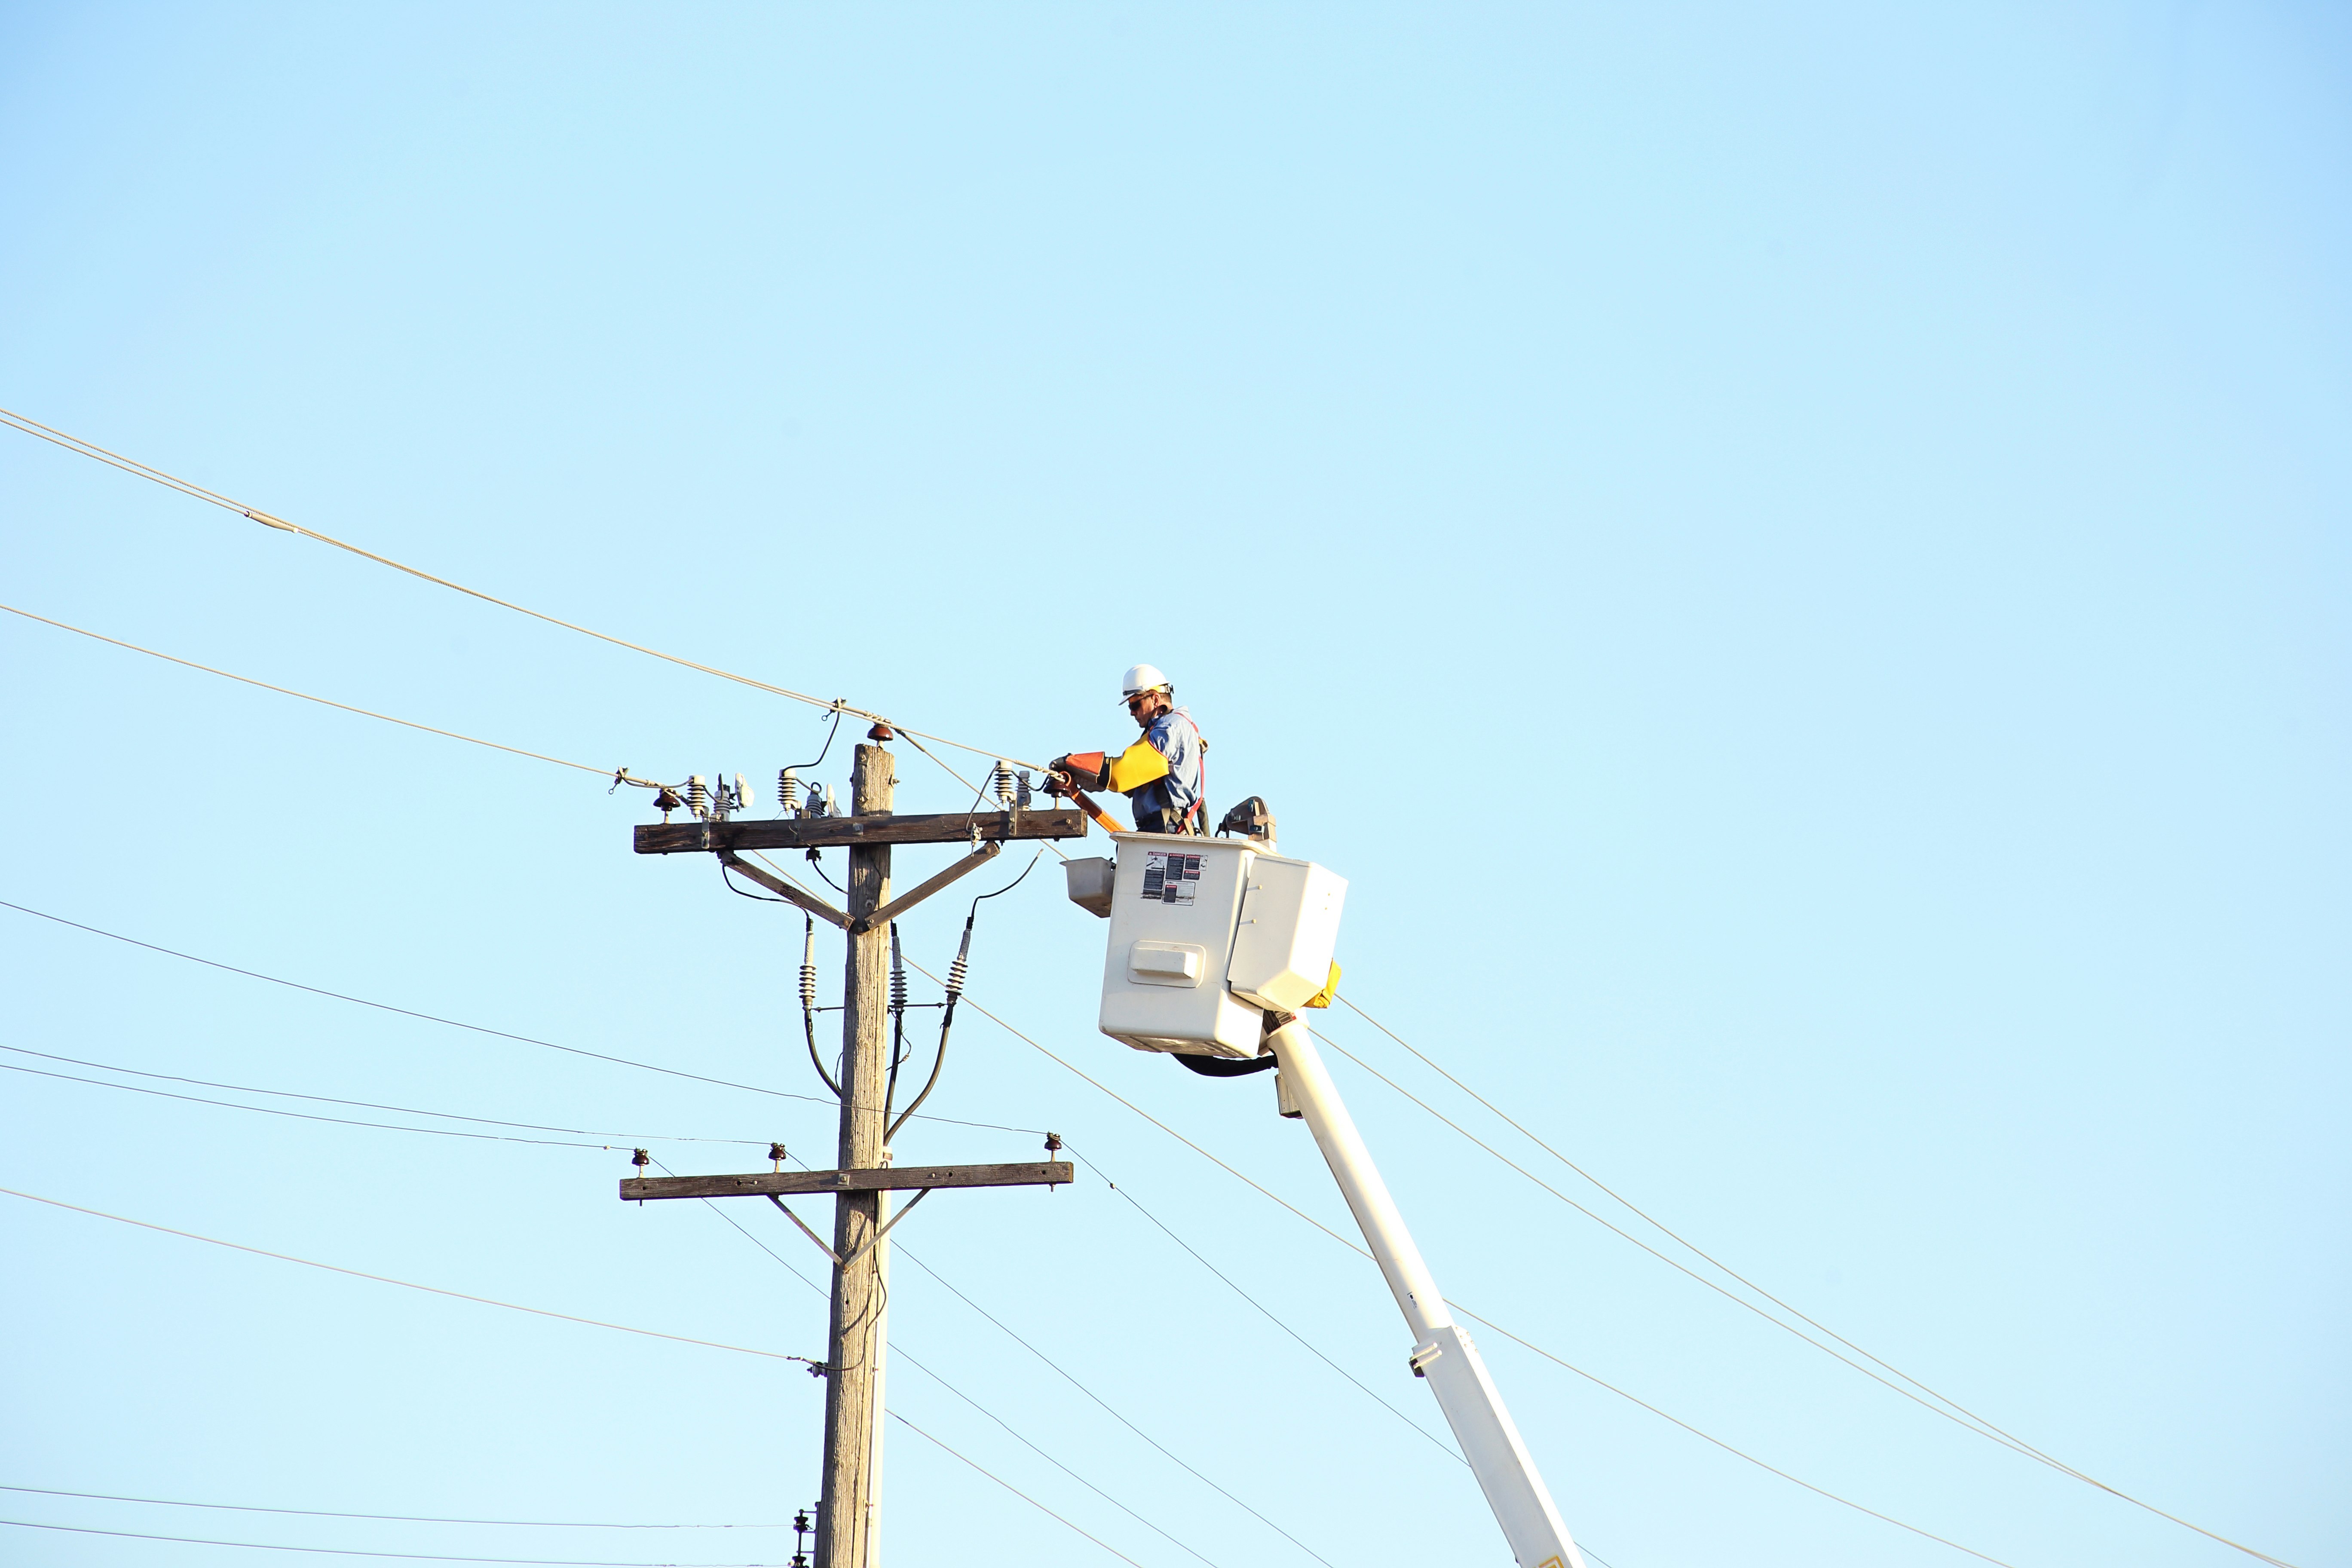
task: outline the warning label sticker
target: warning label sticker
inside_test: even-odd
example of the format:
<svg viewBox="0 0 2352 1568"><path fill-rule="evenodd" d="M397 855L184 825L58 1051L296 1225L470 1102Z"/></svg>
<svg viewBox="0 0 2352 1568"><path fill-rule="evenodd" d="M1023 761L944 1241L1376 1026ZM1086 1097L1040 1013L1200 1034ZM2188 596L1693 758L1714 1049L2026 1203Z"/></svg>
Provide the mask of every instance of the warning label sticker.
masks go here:
<svg viewBox="0 0 2352 1568"><path fill-rule="evenodd" d="M1203 856L1197 854L1155 851L1147 852L1141 893L1142 900L1185 906L1193 905L1201 876Z"/></svg>

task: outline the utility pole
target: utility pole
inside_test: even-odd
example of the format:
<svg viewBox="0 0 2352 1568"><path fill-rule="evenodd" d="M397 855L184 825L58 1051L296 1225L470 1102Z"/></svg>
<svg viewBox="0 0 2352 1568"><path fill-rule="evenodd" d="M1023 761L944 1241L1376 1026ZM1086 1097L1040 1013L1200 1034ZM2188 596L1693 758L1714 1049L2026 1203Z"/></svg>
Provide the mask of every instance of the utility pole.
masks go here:
<svg viewBox="0 0 2352 1568"><path fill-rule="evenodd" d="M765 1196L831 1258L834 1266L827 1358L824 1463L814 1568L876 1568L887 1300L887 1233L935 1189L1063 1184L1075 1177L1068 1163L930 1167L897 1167L887 1142L891 1130L890 932L893 921L952 883L992 862L1006 841L1082 837L1087 826L1078 809L1028 810L1026 793L1001 795L1002 809L902 816L895 815L895 758L883 743L896 737L877 722L854 754L850 816L804 812L792 818L730 819L748 798L739 775L731 792L714 795L698 777L688 786L658 786L665 822L635 826L633 845L638 854L713 853L722 867L845 933L846 942L836 1170L784 1172L779 1146L776 1170L753 1173L624 1179L619 1194L624 1201ZM846 910L740 857L764 848L816 849L829 846L848 849ZM966 857L894 900L891 895L892 845L967 845ZM832 1194L836 1206L830 1246L783 1202L791 1194ZM950 1007L963 984L961 957L950 973ZM667 814L690 804L697 820L672 824ZM893 1216L887 1194L914 1192Z"/></svg>
<svg viewBox="0 0 2352 1568"><path fill-rule="evenodd" d="M883 1193L843 1193L836 1197L833 1250L839 1260L834 1269L829 1342L823 1489L816 1543L817 1568L867 1568L874 1535L873 1507L879 1451L877 1386L885 1342L879 1286ZM887 927L857 931L854 924L888 902L892 849L887 843L854 845L848 852L847 912L853 919L845 968L838 1168L868 1170L886 1163L884 1103L888 1065ZM879 742L856 746L852 779L852 813L860 819L891 815L895 791L895 758Z"/></svg>

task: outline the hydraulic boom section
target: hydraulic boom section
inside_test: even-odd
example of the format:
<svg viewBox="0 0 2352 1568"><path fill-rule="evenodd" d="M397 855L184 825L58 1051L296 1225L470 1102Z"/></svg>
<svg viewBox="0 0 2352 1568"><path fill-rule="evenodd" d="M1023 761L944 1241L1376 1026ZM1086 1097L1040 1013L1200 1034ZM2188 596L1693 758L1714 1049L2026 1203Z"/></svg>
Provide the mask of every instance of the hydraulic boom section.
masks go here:
<svg viewBox="0 0 2352 1568"><path fill-rule="evenodd" d="M1252 1065L1276 1067L1281 1109L1306 1121L1415 1338L1410 1364L1427 1380L1521 1568L1584 1568L1584 1563L1469 1334L1456 1325L1296 1009L1327 1005L1338 974L1331 957L1347 883L1321 867L1276 854L1267 812L1263 833L1240 838L1116 832L1117 861L1073 860L1067 868L1072 900L1110 921L1099 1027L1132 1047L1187 1058L1217 1077L1249 1072Z"/></svg>
<svg viewBox="0 0 2352 1568"><path fill-rule="evenodd" d="M1312 1132L1415 1339L1411 1365L1427 1380L1521 1568L1584 1568L1583 1562L1486 1368L1466 1331L1456 1325L1324 1065L1304 1020L1294 1020L1268 1037L1290 1101Z"/></svg>

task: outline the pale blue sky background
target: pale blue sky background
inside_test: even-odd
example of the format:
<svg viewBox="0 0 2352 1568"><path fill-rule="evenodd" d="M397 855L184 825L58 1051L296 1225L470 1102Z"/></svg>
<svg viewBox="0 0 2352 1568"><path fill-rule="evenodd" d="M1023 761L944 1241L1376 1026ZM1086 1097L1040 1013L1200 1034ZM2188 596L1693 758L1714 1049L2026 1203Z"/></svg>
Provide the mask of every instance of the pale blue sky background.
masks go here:
<svg viewBox="0 0 2352 1568"><path fill-rule="evenodd" d="M1349 878L1348 994L1649 1211L1836 1330L2074 1467L2305 1568L2352 1550L2347 1322L2347 500L2352 500L2352 21L2329 6L499 8L15 5L0 16L0 404L335 535L597 627L1032 759L1119 739L1118 670L1161 664L1210 734L1213 796L1267 795L1286 844ZM728 896L706 866L627 853L646 802L572 773L317 709L2 616L8 834L0 899L229 963L527 1036L793 1090L798 921ZM5 1483L143 1497L499 1519L772 1522L814 1494L821 1387L793 1367L431 1299L5 1199ZM533 624L0 431L6 604L257 678L602 767L772 774L820 739L812 710ZM0 1185L372 1273L730 1343L821 1354L821 1300L705 1209L616 1205L625 1154L331 1127L6 1074ZM1334 1067L1449 1293L1592 1373L1803 1479L2023 1568L2250 1562L1935 1419L1625 1246L1341 1059ZM1301 1350L1092 1177L1073 1191L941 1195L899 1233L917 1257L1147 1431L1335 1563L1505 1560L1466 1472ZM282 990L1 910L8 1044L155 1072L530 1122L831 1146L825 1109L640 1073ZM963 1017L940 1114L1063 1133L1138 1201L1355 1376L1433 1429L1401 1322L1370 1268L982 1017ZM1613 1568L1969 1562L1797 1489L1487 1333L1481 1340L1570 1522ZM1108 1417L902 1255L893 1330L906 1352L1200 1556L1186 1556L901 1361L892 1406L1149 1568L1312 1562ZM1062 900L1051 863L981 921L974 998L1313 1215L1346 1223L1309 1142L1260 1080L1203 1081L1094 1033L1102 926ZM224 1540L637 1563L782 1563L791 1537L372 1525L0 1495L5 1518ZM890 1434L886 1553L895 1563L1114 1561L903 1429ZM1330 1037L1582 1201L1606 1204L1348 1012ZM5 1530L0 1557L32 1565L252 1563L253 1552ZM929 1125L901 1159L1034 1159L1035 1135ZM913 956L944 966L962 905L909 921ZM955 808L950 781L908 755L903 810ZM797 1269L817 1258L772 1212L732 1211ZM753 1150L664 1143L673 1169L736 1169Z"/></svg>

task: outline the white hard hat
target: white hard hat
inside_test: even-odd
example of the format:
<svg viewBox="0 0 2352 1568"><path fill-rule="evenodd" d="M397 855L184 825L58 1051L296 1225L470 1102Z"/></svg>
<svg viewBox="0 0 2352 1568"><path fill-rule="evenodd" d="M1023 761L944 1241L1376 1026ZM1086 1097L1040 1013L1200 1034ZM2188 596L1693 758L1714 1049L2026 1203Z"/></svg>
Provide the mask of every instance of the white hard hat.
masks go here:
<svg viewBox="0 0 2352 1568"><path fill-rule="evenodd" d="M1155 667L1146 664L1139 664L1129 668L1124 678L1122 701L1139 693L1168 687L1170 683L1165 676Z"/></svg>

